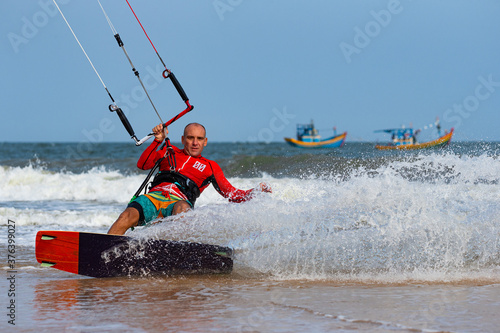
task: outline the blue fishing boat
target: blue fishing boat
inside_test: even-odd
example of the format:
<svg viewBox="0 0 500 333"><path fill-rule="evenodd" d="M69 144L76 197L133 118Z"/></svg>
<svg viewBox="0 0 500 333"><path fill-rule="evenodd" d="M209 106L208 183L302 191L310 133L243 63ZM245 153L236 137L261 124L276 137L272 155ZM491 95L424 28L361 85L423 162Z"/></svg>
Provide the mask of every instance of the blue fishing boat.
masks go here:
<svg viewBox="0 0 500 333"><path fill-rule="evenodd" d="M454 130L452 127L449 132L445 131L444 135L441 135L441 127L439 121L439 117L434 124L429 125L429 128L435 127L439 136L437 139L423 143L417 142L417 136L421 131L420 129L414 130L412 127L408 128L403 127L401 128L378 130L374 132L383 132L391 134L391 142L385 145L376 145L375 148L381 150L408 150L437 147L444 147L448 145L453 135Z"/></svg>
<svg viewBox="0 0 500 333"><path fill-rule="evenodd" d="M321 139L318 130L314 126L312 120L310 124L297 124L297 139L291 138L283 138L287 143L295 147L304 148L335 148L342 147L345 141L346 136L347 132L337 135L336 133L336 129L334 126L334 135L330 137L325 139Z"/></svg>

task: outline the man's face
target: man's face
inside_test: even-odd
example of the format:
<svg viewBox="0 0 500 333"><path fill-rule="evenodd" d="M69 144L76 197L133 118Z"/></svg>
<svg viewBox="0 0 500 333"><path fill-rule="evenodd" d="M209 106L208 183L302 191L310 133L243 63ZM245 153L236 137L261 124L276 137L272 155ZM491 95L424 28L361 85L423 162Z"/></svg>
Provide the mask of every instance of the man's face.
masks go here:
<svg viewBox="0 0 500 333"><path fill-rule="evenodd" d="M204 128L201 126L196 124L192 124L186 128L185 132L181 139L184 146L184 150L187 154L191 156L196 157L201 154L204 148L207 144L207 140Z"/></svg>

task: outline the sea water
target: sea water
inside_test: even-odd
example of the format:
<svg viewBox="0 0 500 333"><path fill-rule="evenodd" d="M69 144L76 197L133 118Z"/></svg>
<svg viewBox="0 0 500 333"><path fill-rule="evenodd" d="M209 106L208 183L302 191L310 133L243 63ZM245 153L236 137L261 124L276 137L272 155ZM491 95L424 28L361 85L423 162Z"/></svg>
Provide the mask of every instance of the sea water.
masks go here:
<svg viewBox="0 0 500 333"><path fill-rule="evenodd" d="M259 193L252 201L240 204L229 203L210 186L198 199L196 207L182 218L168 218L150 227L137 228L126 234L136 237L155 237L231 246L235 250L234 271L228 276L92 279L38 266L34 254L34 238L38 230L64 230L106 232L144 180L147 173L136 168L135 164L142 150L129 143L0 143L0 214L4 240L8 240L9 231L15 225L16 327L27 330L106 331L305 331L433 331L494 332L500 324L497 314L500 309L500 144L491 142L453 142L446 148L410 152L376 151L372 143L348 143L343 148L326 150L306 150L290 147L283 143L210 143L202 155L218 162L233 186L243 189L254 188L260 181L272 185L273 194ZM9 278L8 242L2 240L0 247L5 254L2 267ZM6 301L3 327L10 327L7 306L12 297ZM6 295L10 285L1 284Z"/></svg>

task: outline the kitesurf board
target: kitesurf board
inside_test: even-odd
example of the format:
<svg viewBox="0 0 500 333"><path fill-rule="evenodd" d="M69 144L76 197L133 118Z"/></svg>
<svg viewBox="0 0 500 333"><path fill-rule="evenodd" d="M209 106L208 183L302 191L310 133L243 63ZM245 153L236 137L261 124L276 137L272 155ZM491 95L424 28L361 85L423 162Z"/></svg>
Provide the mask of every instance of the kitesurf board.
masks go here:
<svg viewBox="0 0 500 333"><path fill-rule="evenodd" d="M92 277L145 276L157 274L196 274L219 273L231 273L233 265L231 248L221 246L181 241L136 238L96 233L91 233L71 231L38 231L36 238L36 259L42 266L51 267L64 271Z"/></svg>

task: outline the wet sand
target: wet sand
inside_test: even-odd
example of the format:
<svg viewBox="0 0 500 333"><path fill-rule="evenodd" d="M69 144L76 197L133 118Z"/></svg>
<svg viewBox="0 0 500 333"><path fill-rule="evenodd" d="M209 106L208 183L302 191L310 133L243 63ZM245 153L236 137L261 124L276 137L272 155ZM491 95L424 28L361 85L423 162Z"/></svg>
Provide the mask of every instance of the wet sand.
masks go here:
<svg viewBox="0 0 500 333"><path fill-rule="evenodd" d="M338 281L278 280L246 271L237 265L231 275L93 279L79 276L49 268L40 268L31 250L20 250L15 283L16 293L15 331L24 332L278 332L497 332L500 325L500 284L495 279L459 281L447 283L371 283L355 281ZM2 330L14 328L3 315ZM3 278L2 289L5 298L8 281ZM6 275L7 267L3 266Z"/></svg>

